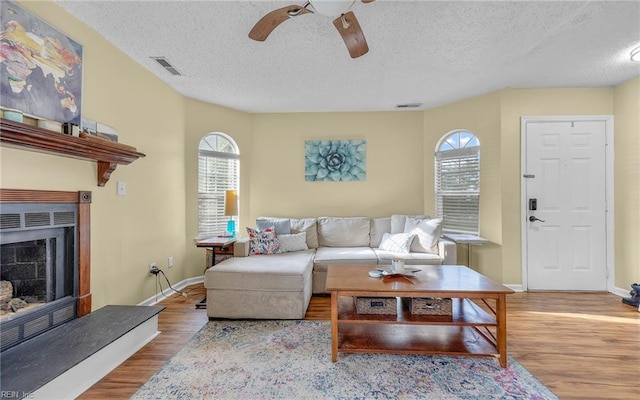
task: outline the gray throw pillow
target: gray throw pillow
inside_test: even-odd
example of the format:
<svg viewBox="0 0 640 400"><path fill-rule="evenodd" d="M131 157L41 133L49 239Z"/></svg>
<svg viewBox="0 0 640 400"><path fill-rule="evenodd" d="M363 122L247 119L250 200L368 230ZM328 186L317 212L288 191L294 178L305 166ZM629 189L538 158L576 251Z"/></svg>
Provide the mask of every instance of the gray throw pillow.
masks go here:
<svg viewBox="0 0 640 400"><path fill-rule="evenodd" d="M267 229L270 227L274 227L277 235L286 234L291 234L291 223L289 219L281 218L272 218L260 217L256 219L256 226L258 230L262 231Z"/></svg>

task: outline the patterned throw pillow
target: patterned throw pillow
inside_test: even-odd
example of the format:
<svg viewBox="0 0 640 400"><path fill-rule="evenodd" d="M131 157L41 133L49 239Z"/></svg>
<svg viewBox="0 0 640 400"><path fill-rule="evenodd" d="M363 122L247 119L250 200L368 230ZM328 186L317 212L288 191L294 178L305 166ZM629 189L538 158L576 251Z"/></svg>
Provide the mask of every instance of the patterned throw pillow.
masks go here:
<svg viewBox="0 0 640 400"><path fill-rule="evenodd" d="M276 236L279 241L283 252L289 252L307 250L308 248L306 241L306 232L300 232L302 233L290 234L280 234Z"/></svg>
<svg viewBox="0 0 640 400"><path fill-rule="evenodd" d="M281 245L276 236L275 229L271 227L261 231L247 227L247 231L250 241L249 254L252 255L275 254L282 253Z"/></svg>
<svg viewBox="0 0 640 400"><path fill-rule="evenodd" d="M385 232L379 247L380 249L396 253L401 253L406 254L410 252L410 248L414 237L414 235L410 233L403 233L393 234Z"/></svg>

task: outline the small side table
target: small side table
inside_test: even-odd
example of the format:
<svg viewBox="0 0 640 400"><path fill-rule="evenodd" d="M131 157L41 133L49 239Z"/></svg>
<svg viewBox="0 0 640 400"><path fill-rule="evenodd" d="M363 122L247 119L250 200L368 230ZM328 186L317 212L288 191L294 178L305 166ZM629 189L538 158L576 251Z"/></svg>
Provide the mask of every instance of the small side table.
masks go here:
<svg viewBox="0 0 640 400"><path fill-rule="evenodd" d="M212 255L211 260L211 264L205 268L205 273L207 268L213 267L216 263L216 255L223 254L233 256L234 246L233 246L237 239L236 237L221 237L218 236L209 238L196 242L196 246L211 249ZM200 302L196 303L196 308L206 308L206 295Z"/></svg>
<svg viewBox="0 0 640 400"><path fill-rule="evenodd" d="M446 233L441 234L443 237L455 242L457 244L467 244L468 254L467 267L471 268L471 246L476 245L480 246L484 244L489 242L489 240L472 234Z"/></svg>

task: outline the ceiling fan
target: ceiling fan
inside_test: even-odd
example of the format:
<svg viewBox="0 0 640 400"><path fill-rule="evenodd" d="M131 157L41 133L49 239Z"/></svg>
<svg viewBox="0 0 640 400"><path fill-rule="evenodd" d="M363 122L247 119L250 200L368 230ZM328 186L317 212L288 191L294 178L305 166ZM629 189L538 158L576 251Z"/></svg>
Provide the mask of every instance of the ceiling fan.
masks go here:
<svg viewBox="0 0 640 400"><path fill-rule="evenodd" d="M332 22L342 37L352 58L357 58L367 53L369 49L360 25L354 13L350 9L356 0L309 0L303 5L292 5L276 9L263 16L255 25L249 33L250 38L257 41L265 41L271 32L284 21L308 13L313 13L315 12L332 17L337 15L337 18ZM360 0L364 3L369 3L375 0Z"/></svg>

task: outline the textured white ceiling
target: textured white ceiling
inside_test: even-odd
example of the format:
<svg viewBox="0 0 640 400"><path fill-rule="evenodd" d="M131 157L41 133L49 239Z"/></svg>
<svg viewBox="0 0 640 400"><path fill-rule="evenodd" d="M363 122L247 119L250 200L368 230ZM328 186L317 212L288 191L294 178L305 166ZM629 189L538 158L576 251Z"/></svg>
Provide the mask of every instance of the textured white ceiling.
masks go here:
<svg viewBox="0 0 640 400"><path fill-rule="evenodd" d="M273 9L305 1L89 1L57 0L58 4L186 97L249 112L356 111L391 110L399 103L423 103L422 110L506 88L557 87L609 87L640 75L640 64L629 61L629 52L640 43L640 1L555 1L376 1L365 5L357 0L352 8L365 34L370 51L360 58L351 59L330 18L319 14L307 14L284 22L263 43L250 40L246 34L260 18ZM152 56L164 56L184 75L177 77L171 75L152 60Z"/></svg>

